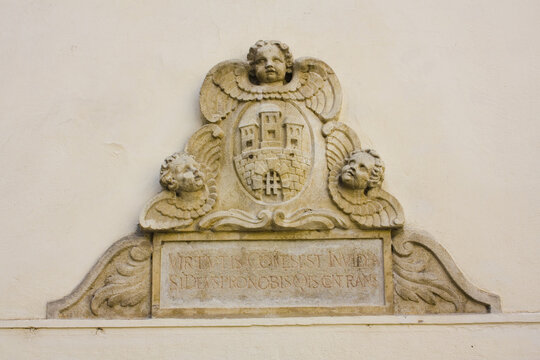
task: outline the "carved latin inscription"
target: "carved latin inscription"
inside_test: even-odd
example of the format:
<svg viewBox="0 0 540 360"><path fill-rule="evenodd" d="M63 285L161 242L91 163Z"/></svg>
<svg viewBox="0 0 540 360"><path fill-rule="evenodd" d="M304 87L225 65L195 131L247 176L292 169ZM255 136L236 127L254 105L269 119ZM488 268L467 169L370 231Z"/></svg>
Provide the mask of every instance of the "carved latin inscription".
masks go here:
<svg viewBox="0 0 540 360"><path fill-rule="evenodd" d="M217 308L242 306L247 307L284 307L384 305L384 281L382 240L376 239L360 240L290 241L186 242L169 242L162 246L161 308L186 307L204 307Z"/></svg>

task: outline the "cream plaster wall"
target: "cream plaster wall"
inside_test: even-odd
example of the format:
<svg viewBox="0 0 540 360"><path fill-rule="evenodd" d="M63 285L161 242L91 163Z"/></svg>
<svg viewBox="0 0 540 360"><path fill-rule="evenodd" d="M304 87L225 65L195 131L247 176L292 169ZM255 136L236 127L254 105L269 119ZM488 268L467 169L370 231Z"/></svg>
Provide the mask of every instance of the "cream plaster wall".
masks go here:
<svg viewBox="0 0 540 360"><path fill-rule="evenodd" d="M295 56L315 56L333 66L341 81L345 97L342 119L358 131L364 143L377 149L387 164L386 188L403 203L408 224L431 232L454 257L456 262L474 284L500 295L504 312L540 312L540 263L537 237L540 230L539 120L540 106L540 2L536 1L276 1L2 1L0 7L0 222L4 239L0 242L0 319L44 318L46 302L69 294L102 253L118 238L135 230L141 206L159 190L158 171L164 157L182 148L188 136L199 126L198 91L206 72L220 60L244 57L249 46L259 38L277 38L289 44Z"/></svg>
<svg viewBox="0 0 540 360"><path fill-rule="evenodd" d="M0 353L5 359L16 360L36 359L43 360L92 360L99 359L130 360L146 359L209 360L265 359L274 360L353 360L357 359L406 360L436 359L441 360L487 359L494 360L539 359L540 317L536 314L525 314L513 315L483 315L415 317L388 316L345 318L227 320L192 320L70 321L53 320L14 322L0 322ZM4 329L2 325L17 327L13 329ZM31 326L44 326L39 329Z"/></svg>

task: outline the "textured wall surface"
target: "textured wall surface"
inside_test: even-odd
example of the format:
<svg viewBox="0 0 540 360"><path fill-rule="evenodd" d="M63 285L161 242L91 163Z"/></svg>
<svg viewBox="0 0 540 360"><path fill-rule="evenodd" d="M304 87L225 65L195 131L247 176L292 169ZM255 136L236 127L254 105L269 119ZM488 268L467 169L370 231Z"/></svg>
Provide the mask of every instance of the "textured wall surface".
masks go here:
<svg viewBox="0 0 540 360"><path fill-rule="evenodd" d="M518 359L540 359L538 340L540 333L540 318L537 314L497 315L409 316L372 316L349 318L273 319L239 320L195 320L65 321L28 321L21 324L0 321L0 353L7 359L38 359L42 360L73 359L179 359L183 360L246 359L270 359L274 360L305 359L315 360L340 359L399 359L403 360L436 359L441 360L470 359L511 360ZM19 327L15 329L4 329L14 325ZM44 328L31 328L36 325Z"/></svg>
<svg viewBox="0 0 540 360"><path fill-rule="evenodd" d="M358 132L365 146L376 148L387 164L386 188L402 202L408 224L433 234L474 284L500 295L504 312L540 312L540 265L538 245L540 188L539 149L540 78L539 1L295 1L46 1L0 1L0 5L0 223L4 240L0 244L0 319L44 318L46 302L64 296L76 286L100 255L118 238L135 230L142 205L159 190L158 175L162 159L183 147L189 135L201 124L197 94L207 71L220 60L244 57L250 45L259 39L279 39L289 44L295 57L312 56L328 62L339 76L345 97L341 118ZM498 336L507 339L506 331L519 339L521 328L485 329L495 344ZM323 341L338 343L340 329L331 338L317 332ZM435 337L437 332L426 331L426 336ZM279 351L267 358L280 358ZM250 335L256 342L257 331Z"/></svg>

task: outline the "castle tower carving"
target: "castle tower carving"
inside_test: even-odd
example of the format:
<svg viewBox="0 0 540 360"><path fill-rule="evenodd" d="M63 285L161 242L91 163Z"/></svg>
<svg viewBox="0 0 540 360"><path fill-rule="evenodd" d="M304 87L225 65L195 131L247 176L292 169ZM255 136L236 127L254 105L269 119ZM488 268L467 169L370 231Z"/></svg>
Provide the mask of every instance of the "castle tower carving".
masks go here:
<svg viewBox="0 0 540 360"><path fill-rule="evenodd" d="M235 165L240 178L245 187L256 199L271 202L285 201L294 197L303 187L311 164L310 155L303 147L305 125L302 120L295 116L284 116L281 107L271 103L266 103L261 105L256 113L245 117L239 122L238 129L240 133L240 154L235 157Z"/></svg>

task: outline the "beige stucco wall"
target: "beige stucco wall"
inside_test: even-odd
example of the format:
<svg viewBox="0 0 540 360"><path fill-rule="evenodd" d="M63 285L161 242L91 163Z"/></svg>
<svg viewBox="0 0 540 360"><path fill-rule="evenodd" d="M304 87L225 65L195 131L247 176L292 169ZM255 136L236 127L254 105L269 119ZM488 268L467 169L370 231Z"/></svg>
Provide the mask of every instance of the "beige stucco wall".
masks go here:
<svg viewBox="0 0 540 360"><path fill-rule="evenodd" d="M540 317L536 314L504 315L482 315L418 317L393 316L292 319L191 320L72 321L47 320L38 322L43 328L32 328L36 321L3 322L5 326L19 326L14 329L0 329L0 354L7 359L71 360L118 359L134 360L143 359L208 360L222 359L321 360L389 359L410 360L429 359L446 360L485 359L494 360L539 359L538 339L540 334Z"/></svg>
<svg viewBox="0 0 540 360"><path fill-rule="evenodd" d="M315 56L329 63L339 76L345 96L342 118L359 133L365 145L377 149L387 164L386 188L403 203L408 224L431 232L453 256L472 283L500 295L504 312L540 312L539 209L540 195L539 144L540 82L539 1L530 1L280 1L4 1L0 3L0 223L3 239L0 243L0 319L36 319L45 317L45 302L67 295L109 245L120 237L134 231L142 204L159 190L158 173L162 158L182 148L188 136L199 126L198 91L206 72L220 60L243 57L251 44L261 38L281 39L290 45L295 56ZM538 333L538 326L524 325L509 338L524 339ZM27 341L14 329L11 351ZM312 333L292 329L285 331L301 338ZM455 333L456 325L439 325L448 333ZM327 346L343 344L336 334ZM383 340L387 331L382 326L379 338ZM266 358L283 358L277 353Z"/></svg>

